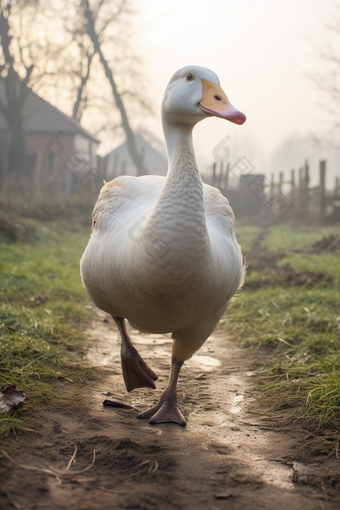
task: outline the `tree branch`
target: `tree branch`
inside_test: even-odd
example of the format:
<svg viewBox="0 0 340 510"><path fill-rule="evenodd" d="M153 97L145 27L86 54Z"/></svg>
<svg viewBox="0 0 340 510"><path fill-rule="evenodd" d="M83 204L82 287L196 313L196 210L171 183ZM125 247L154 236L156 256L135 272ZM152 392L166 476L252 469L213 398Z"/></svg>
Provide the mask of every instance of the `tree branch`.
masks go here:
<svg viewBox="0 0 340 510"><path fill-rule="evenodd" d="M93 43L95 51L99 55L100 61L104 68L106 77L108 78L116 104L120 112L122 124L127 137L127 142L128 148L134 163L136 165L139 175L143 175L144 171L141 159L138 153L133 133L130 126L124 105L119 93L111 70L102 52L97 33L95 32L94 21L88 0L81 0L84 8L84 14L87 21L87 32Z"/></svg>

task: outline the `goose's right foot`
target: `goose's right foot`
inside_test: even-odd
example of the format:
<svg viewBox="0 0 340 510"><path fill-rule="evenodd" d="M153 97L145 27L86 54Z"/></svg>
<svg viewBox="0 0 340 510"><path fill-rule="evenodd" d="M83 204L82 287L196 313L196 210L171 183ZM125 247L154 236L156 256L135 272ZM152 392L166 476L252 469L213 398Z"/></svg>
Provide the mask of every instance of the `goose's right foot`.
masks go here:
<svg viewBox="0 0 340 510"><path fill-rule="evenodd" d="M163 394L158 404L155 406L139 414L138 417L140 419L149 419L149 424L169 423L168 422L176 423L182 426L186 426L186 421L182 413L177 405L177 395L173 395L168 398Z"/></svg>
<svg viewBox="0 0 340 510"><path fill-rule="evenodd" d="M147 387L155 389L154 381L158 379L157 375L148 367L143 359L132 345L126 345L122 344L121 353L121 362L124 381L128 392L131 392L133 389L138 388Z"/></svg>
<svg viewBox="0 0 340 510"><path fill-rule="evenodd" d="M184 417L177 405L177 380L183 362L177 361L174 356L172 359L172 365L168 387L166 389L163 393L157 405L141 413L138 417L140 419L149 419L150 424L166 423L170 422L185 426L186 422Z"/></svg>

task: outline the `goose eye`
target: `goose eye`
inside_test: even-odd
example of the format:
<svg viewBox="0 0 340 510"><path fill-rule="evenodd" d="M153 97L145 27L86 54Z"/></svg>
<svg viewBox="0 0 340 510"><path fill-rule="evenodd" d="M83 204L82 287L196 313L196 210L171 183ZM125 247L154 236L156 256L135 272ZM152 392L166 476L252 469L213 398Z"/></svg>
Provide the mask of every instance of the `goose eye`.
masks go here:
<svg viewBox="0 0 340 510"><path fill-rule="evenodd" d="M195 78L193 74L189 72L188 74L187 72L186 79L188 81L193 81Z"/></svg>

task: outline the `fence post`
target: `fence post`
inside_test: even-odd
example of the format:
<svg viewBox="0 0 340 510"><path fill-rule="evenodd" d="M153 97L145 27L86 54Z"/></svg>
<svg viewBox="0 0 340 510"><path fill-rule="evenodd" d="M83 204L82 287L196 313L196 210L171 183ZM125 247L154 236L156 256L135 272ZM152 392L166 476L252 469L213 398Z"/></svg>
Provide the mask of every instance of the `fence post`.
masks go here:
<svg viewBox="0 0 340 510"><path fill-rule="evenodd" d="M230 163L228 161L227 166L225 178L224 190L227 191L228 186L229 172L230 167Z"/></svg>
<svg viewBox="0 0 340 510"><path fill-rule="evenodd" d="M291 169L291 179L290 184L291 186L290 195L291 200L294 204L296 196L295 183L295 170L293 169Z"/></svg>
<svg viewBox="0 0 340 510"><path fill-rule="evenodd" d="M216 176L216 162L214 162L213 165L213 169L212 182L212 186L215 186Z"/></svg>
<svg viewBox="0 0 340 510"><path fill-rule="evenodd" d="M305 161L305 167L304 186L304 190L303 188L304 196L304 202L303 206L304 214L304 219L307 217L309 209L309 184L310 180L309 173L309 166L307 158Z"/></svg>
<svg viewBox="0 0 340 510"><path fill-rule="evenodd" d="M223 162L221 162L220 167L219 179L218 184L218 189L221 189L222 180L223 166Z"/></svg>
<svg viewBox="0 0 340 510"><path fill-rule="evenodd" d="M282 171L279 174L279 192L282 193L282 188L283 182L284 178L283 180L284 175Z"/></svg>
<svg viewBox="0 0 340 510"><path fill-rule="evenodd" d="M298 195L299 207L299 211L300 219L302 219L302 213L303 209L302 205L303 199L303 195L302 188L303 184L302 179L302 171L303 171L302 167L299 167L299 171L298 190Z"/></svg>
<svg viewBox="0 0 340 510"><path fill-rule="evenodd" d="M274 173L271 173L271 178L270 193L273 194L275 190L274 177Z"/></svg>
<svg viewBox="0 0 340 510"><path fill-rule="evenodd" d="M325 218L325 187L326 167L326 161L321 159L320 164L319 172L320 174L320 180L319 178L320 184L320 221L323 222Z"/></svg>
<svg viewBox="0 0 340 510"><path fill-rule="evenodd" d="M303 170L301 166L299 169L299 188L302 189L302 172Z"/></svg>

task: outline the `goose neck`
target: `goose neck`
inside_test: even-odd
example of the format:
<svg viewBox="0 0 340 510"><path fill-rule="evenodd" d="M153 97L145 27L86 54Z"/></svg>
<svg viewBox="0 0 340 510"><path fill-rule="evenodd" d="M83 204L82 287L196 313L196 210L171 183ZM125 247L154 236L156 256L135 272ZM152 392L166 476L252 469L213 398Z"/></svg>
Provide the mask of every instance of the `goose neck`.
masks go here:
<svg viewBox="0 0 340 510"><path fill-rule="evenodd" d="M167 177L158 201L148 224L149 234L160 238L176 248L177 252L182 251L186 260L191 259L196 263L202 262L206 263L206 259L210 256L210 242L206 222L203 193L203 184L198 169L192 141L192 127L165 124L164 131L168 153L169 165Z"/></svg>
<svg viewBox="0 0 340 510"><path fill-rule="evenodd" d="M193 146L192 133L192 126L188 125L179 125L168 123L164 123L163 127L166 144L170 171L178 164L178 155L184 152L188 153L191 155L197 171L198 172L196 160Z"/></svg>

